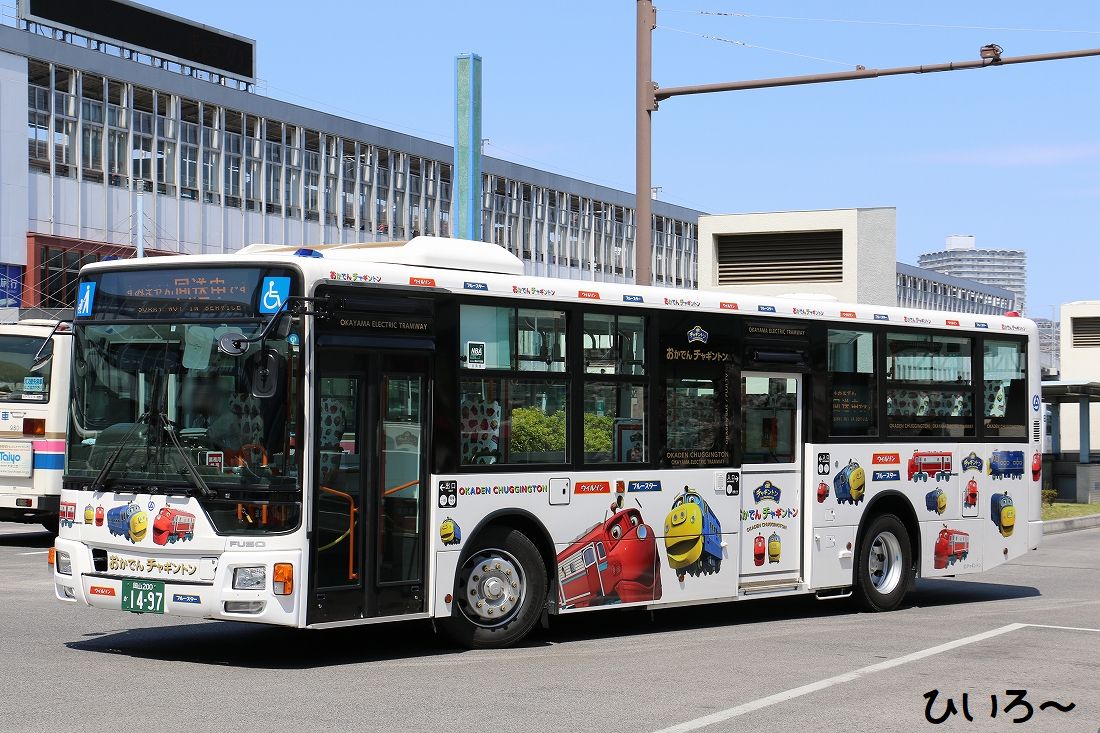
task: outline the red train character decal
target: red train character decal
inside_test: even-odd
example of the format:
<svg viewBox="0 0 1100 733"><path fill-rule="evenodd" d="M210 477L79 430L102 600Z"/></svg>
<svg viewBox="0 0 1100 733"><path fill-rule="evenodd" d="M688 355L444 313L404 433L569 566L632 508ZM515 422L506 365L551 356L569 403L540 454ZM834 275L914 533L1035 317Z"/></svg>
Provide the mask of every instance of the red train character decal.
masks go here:
<svg viewBox="0 0 1100 733"><path fill-rule="evenodd" d="M1033 481L1037 482L1041 480L1042 462L1042 457L1040 453L1034 452L1031 468L1032 476Z"/></svg>
<svg viewBox="0 0 1100 733"><path fill-rule="evenodd" d="M95 508L94 520L95 526L99 527L103 525L104 521L105 513L103 506L101 504Z"/></svg>
<svg viewBox="0 0 1100 733"><path fill-rule="evenodd" d="M817 499L818 503L823 503L828 498L829 494L829 488L828 484L822 481L823 482L819 482L817 489Z"/></svg>
<svg viewBox="0 0 1100 733"><path fill-rule="evenodd" d="M978 498L978 485L976 479L972 478L967 483L964 495L964 506L969 508L977 506Z"/></svg>
<svg viewBox="0 0 1100 733"><path fill-rule="evenodd" d="M928 451L924 452L916 451L908 462L908 481L918 480L927 481L931 478L937 481L950 479L952 475L953 457L951 452Z"/></svg>
<svg viewBox="0 0 1100 733"><path fill-rule="evenodd" d="M560 601L563 608L582 608L619 601L626 603L661 599L662 591L657 565L656 537L651 528L643 522L640 512L634 507L616 511L617 505L612 505L613 512L609 518L584 533L557 556Z"/></svg>
<svg viewBox="0 0 1100 733"><path fill-rule="evenodd" d="M943 569L959 561L963 561L967 558L969 549L969 534L959 530L951 529L945 526L940 531L934 546L934 569Z"/></svg>
<svg viewBox="0 0 1100 733"><path fill-rule="evenodd" d="M153 542L158 545L165 545L169 543L174 543L179 540L193 540L195 523L195 515L181 510L163 507L158 514L153 523Z"/></svg>
<svg viewBox="0 0 1100 733"><path fill-rule="evenodd" d="M753 545L754 549L753 553L754 563L757 566L763 566L766 560L767 548L766 550L767 544L762 535L757 535Z"/></svg>

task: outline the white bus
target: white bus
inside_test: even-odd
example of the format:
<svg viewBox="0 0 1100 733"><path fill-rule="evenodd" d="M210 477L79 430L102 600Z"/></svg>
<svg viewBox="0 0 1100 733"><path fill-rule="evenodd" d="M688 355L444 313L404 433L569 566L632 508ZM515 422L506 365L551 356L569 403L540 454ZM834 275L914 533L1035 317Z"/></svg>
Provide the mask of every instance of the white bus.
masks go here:
<svg viewBox="0 0 1100 733"><path fill-rule="evenodd" d="M71 334L68 322L26 319L14 324L0 324L0 521L30 523L39 523L56 534L58 526L68 402L69 354ZM76 517L68 516L62 520L72 524Z"/></svg>
<svg viewBox="0 0 1100 733"><path fill-rule="evenodd" d="M1035 325L1026 320L523 276L522 262L497 245L419 236L407 242L291 247L253 245L234 255L174 257L92 264L82 270L74 328L73 377L63 504L75 505L77 521L57 538L54 577L58 599L108 609L316 628L431 617L458 641L477 648L514 644L543 616L628 605L648 608L802 594L831 598L853 595L869 610L896 609L916 577L960 575L995 567L1038 546L1041 536L1038 455L1041 426Z"/></svg>

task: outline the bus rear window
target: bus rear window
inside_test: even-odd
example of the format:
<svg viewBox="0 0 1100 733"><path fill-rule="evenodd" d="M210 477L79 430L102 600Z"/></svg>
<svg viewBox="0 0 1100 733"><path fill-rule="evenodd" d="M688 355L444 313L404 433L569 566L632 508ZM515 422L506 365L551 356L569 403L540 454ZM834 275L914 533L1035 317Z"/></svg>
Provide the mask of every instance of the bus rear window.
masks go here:
<svg viewBox="0 0 1100 733"><path fill-rule="evenodd" d="M47 362L38 370L32 371L30 367L43 342L41 337L15 335L0 336L0 401L12 401L24 403L36 402L41 403L48 401L50 384L50 366L53 362ZM43 357L52 353L52 340L43 351Z"/></svg>

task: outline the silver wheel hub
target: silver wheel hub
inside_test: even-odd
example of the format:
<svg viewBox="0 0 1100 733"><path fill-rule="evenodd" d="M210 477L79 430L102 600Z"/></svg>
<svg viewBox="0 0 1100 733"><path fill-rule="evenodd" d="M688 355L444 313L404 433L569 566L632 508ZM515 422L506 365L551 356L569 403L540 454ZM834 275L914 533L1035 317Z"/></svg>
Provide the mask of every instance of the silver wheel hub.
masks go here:
<svg viewBox="0 0 1100 733"><path fill-rule="evenodd" d="M525 581L518 562L509 554L497 549L487 549L477 553L468 560L463 569L464 596L460 599L463 610L472 621L483 626L496 626L510 619L521 604L525 594Z"/></svg>
<svg viewBox="0 0 1100 733"><path fill-rule="evenodd" d="M902 578L903 573L901 544L897 538L892 532L884 531L875 536L871 544L868 559L868 571L872 584L878 592L885 595L896 589Z"/></svg>

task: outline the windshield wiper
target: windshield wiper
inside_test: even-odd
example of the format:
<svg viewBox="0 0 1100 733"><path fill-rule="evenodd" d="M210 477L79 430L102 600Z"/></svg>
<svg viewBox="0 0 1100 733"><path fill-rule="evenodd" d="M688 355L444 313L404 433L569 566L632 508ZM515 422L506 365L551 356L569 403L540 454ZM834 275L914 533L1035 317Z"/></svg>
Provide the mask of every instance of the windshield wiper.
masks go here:
<svg viewBox="0 0 1100 733"><path fill-rule="evenodd" d="M158 411L157 416L159 424L157 428L167 434L172 444L182 458L186 469L192 480L193 484L203 498L212 498L217 495L208 485L198 471L197 467L180 441L175 429L175 424L162 411Z"/></svg>
<svg viewBox="0 0 1100 733"><path fill-rule="evenodd" d="M136 421L115 450L108 458L101 469L99 473L88 488L93 491L97 491L103 486L107 476L115 463L127 447L133 448L135 446L130 445L130 440L140 425L144 424L148 419L150 414L147 410Z"/></svg>

